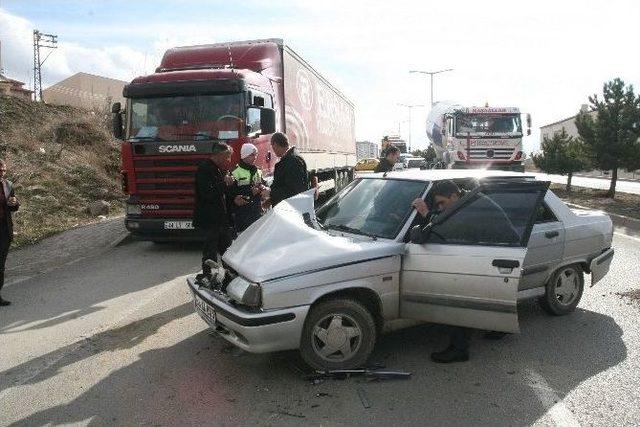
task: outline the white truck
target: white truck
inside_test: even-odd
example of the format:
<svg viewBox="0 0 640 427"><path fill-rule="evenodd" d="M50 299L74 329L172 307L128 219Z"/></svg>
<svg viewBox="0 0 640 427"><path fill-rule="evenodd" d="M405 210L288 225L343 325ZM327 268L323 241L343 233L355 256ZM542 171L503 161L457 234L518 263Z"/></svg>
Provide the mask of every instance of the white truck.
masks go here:
<svg viewBox="0 0 640 427"><path fill-rule="evenodd" d="M437 162L441 167L457 169L475 168L508 170L524 172L524 153L522 144L523 132L520 108L514 107L468 107L452 102L437 102L433 107L427 118L427 135L437 155ZM530 115L526 113L527 135L530 135L531 121Z"/></svg>

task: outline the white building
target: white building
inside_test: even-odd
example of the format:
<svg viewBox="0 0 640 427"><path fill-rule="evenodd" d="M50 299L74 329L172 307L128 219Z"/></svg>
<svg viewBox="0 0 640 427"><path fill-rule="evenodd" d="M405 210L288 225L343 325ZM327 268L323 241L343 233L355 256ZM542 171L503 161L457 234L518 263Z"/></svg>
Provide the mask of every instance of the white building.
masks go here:
<svg viewBox="0 0 640 427"><path fill-rule="evenodd" d="M70 77L43 90L43 98L46 103L57 105L66 105L98 112L109 111L112 103L117 102L125 103L122 93L123 89L127 82L100 76L80 72L75 74Z"/></svg>
<svg viewBox="0 0 640 427"><path fill-rule="evenodd" d="M368 141L356 141L356 155L358 160L366 158L379 158L379 148L378 144Z"/></svg>
<svg viewBox="0 0 640 427"><path fill-rule="evenodd" d="M575 124L575 120L576 116L574 116L555 122L540 127L540 142L542 143L545 137L551 139L555 134L560 132L564 128L566 132L569 136L575 137L579 136L577 128ZM580 111L588 111L588 106L583 104ZM592 115L595 119L596 112L591 112Z"/></svg>

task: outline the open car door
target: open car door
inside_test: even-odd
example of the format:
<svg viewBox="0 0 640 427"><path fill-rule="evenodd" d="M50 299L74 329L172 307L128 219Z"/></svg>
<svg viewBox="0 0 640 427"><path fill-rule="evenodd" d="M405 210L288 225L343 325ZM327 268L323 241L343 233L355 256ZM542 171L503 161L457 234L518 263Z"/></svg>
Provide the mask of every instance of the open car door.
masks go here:
<svg viewBox="0 0 640 427"><path fill-rule="evenodd" d="M529 239L538 208L550 183L530 180L509 181L484 183L467 194L437 217L407 244L407 251L403 258L400 282L401 290L400 317L494 331L518 332L517 299L518 285Z"/></svg>

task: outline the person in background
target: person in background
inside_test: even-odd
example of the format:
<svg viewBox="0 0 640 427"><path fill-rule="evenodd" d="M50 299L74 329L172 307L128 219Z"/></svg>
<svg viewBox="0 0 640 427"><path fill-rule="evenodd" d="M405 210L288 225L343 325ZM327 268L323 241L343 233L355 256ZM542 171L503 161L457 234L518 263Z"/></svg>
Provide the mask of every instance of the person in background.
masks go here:
<svg viewBox="0 0 640 427"><path fill-rule="evenodd" d="M232 173L235 182L233 204L232 211L234 219L235 229L238 234L246 229L262 215L262 204L261 195L266 187L263 179L261 170L255 166L258 150L256 146L250 143L246 143L242 145L240 155L241 159L237 167Z"/></svg>
<svg viewBox="0 0 640 427"><path fill-rule="evenodd" d="M390 145L385 149L384 156L379 163L375 169L374 172L378 173L383 172L387 172L392 171L394 166L397 162L399 158L400 154L400 150L396 146Z"/></svg>
<svg viewBox="0 0 640 427"><path fill-rule="evenodd" d="M234 182L233 177L228 173L231 165L232 148L224 143L216 143L213 148L211 158L202 162L198 167L195 178L195 206L193 220L193 226L204 234L204 241L202 259L203 277L210 278L211 274L211 267L206 264L207 260L216 260L218 255L222 256L226 249L231 245L232 239L231 221L228 206L228 197L233 194L232 189Z"/></svg>
<svg viewBox="0 0 640 427"><path fill-rule="evenodd" d="M263 191L263 196L271 206L275 206L283 200L303 192L309 190L309 178L306 164L303 158L296 154L295 147L290 147L288 139L286 135L277 131L271 138L271 145L274 152L280 159L274 168L273 181L270 188Z"/></svg>
<svg viewBox="0 0 640 427"><path fill-rule="evenodd" d="M7 172L7 167L5 161L0 159L0 250L0 292L4 284L5 265L9 250L13 237L13 230L12 213L18 210L20 205L15 195L12 182L8 181L5 177ZM0 306L7 306L11 304L9 301L3 299L0 293Z"/></svg>

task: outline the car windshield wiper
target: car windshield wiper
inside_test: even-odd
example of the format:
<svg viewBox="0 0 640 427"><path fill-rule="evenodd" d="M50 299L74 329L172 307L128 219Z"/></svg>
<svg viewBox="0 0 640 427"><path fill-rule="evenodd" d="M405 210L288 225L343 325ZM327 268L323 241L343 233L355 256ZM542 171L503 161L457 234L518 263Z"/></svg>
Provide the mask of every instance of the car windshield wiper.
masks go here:
<svg viewBox="0 0 640 427"><path fill-rule="evenodd" d="M346 232L354 234L361 235L368 237L374 240L377 240L378 236L368 233L364 232L355 228L350 227L343 224L332 224L326 225L325 223L324 227L328 229L332 229Z"/></svg>

